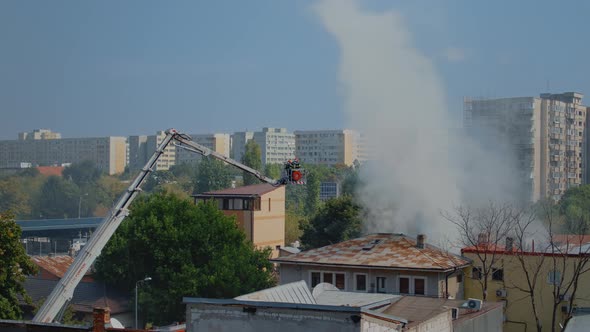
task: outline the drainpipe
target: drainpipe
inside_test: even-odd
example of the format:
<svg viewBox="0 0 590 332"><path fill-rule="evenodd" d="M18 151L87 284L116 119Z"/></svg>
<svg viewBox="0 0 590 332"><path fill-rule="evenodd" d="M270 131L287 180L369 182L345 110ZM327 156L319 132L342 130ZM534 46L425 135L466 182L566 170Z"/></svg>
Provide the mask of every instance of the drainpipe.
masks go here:
<svg viewBox="0 0 590 332"><path fill-rule="evenodd" d="M446 274L445 275L445 298L449 299L448 298L449 296L448 285L448 279L450 275L454 274L457 270L456 266L455 268L454 266L453 271L452 271Z"/></svg>

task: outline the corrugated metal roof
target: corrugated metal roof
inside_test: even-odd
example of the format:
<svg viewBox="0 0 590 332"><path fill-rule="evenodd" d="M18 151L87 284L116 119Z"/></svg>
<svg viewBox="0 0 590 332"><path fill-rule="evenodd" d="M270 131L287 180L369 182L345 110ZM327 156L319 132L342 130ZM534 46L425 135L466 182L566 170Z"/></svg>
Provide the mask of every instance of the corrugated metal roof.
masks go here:
<svg viewBox="0 0 590 332"><path fill-rule="evenodd" d="M300 253L274 259L272 261L277 263L341 265L359 267L363 266L398 269L413 269L445 271L469 265L469 261L458 256L431 245L426 244L422 249L416 247L416 240L402 234L387 234L381 233L370 235L315 249L308 250Z"/></svg>
<svg viewBox="0 0 590 332"><path fill-rule="evenodd" d="M46 270L59 278L62 278L71 264L73 263L74 259L73 257L65 255L61 255L57 256L30 256L31 260L38 266ZM90 275L90 271L87 271L85 275Z"/></svg>
<svg viewBox="0 0 590 332"><path fill-rule="evenodd" d="M337 289L335 290L327 290L320 293L315 297L318 304L327 305L361 307L385 301L395 301L403 296L390 294L371 293L349 292L345 292Z"/></svg>
<svg viewBox="0 0 590 332"><path fill-rule="evenodd" d="M207 192L203 193L199 195L194 195L194 197L207 196L243 196L262 195L277 189L278 188L270 184L262 183L264 184L259 184L226 189L217 191Z"/></svg>
<svg viewBox="0 0 590 332"><path fill-rule="evenodd" d="M235 298L236 300L249 301L272 302L290 303L311 304L316 304L316 301L309 290L305 280L277 286L252 293L239 296Z"/></svg>

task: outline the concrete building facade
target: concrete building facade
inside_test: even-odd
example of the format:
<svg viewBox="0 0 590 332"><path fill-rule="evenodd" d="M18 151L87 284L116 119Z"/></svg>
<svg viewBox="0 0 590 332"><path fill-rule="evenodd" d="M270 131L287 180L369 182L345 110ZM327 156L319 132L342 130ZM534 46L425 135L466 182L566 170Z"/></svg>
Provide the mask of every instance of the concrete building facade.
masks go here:
<svg viewBox="0 0 590 332"><path fill-rule="evenodd" d="M347 129L341 130L324 130L302 131L295 131L296 155L302 163L315 164L319 164L332 166L338 164L342 164L350 166L356 161L360 162L364 155L362 148L361 138L359 133L353 130Z"/></svg>
<svg viewBox="0 0 590 332"><path fill-rule="evenodd" d="M21 140L32 140L53 139L61 139L61 134L56 132L53 132L49 129L36 129L31 132L22 132L18 134L18 139Z"/></svg>
<svg viewBox="0 0 590 332"><path fill-rule="evenodd" d="M141 169L147 162L166 136L166 131L157 131L155 135L130 136L128 140L129 142L129 169L134 170ZM176 164L176 148L173 144L169 144L158 160L154 169L156 171L167 170L172 166Z"/></svg>
<svg viewBox="0 0 590 332"><path fill-rule="evenodd" d="M34 166L58 166L90 160L95 163L96 167L111 175L124 172L127 158L126 137L75 138L60 139L59 133L50 133L35 131L31 133L19 133L19 140L6 140L0 141L0 168L10 168L23 163L29 163Z"/></svg>
<svg viewBox="0 0 590 332"><path fill-rule="evenodd" d="M223 133L215 133L213 134L190 134L193 141L225 156L230 158L230 135ZM187 163L194 163L200 161L203 156L199 154L182 148L176 148L176 164Z"/></svg>
<svg viewBox="0 0 590 332"><path fill-rule="evenodd" d="M485 149L500 150L514 166L523 191L522 198L533 202L543 198L558 200L568 188L579 186L587 181L586 167L588 155L587 150L586 116L587 108L581 104L583 95L575 92L568 92L560 94L543 94L539 97L525 97L490 99L464 99L464 124L467 134L479 141Z"/></svg>
<svg viewBox="0 0 590 332"><path fill-rule="evenodd" d="M247 132L236 132L231 135L231 150L230 157L237 161L241 161L245 152L245 147L246 143L254 137L254 132L250 132L246 131Z"/></svg>
<svg viewBox="0 0 590 332"><path fill-rule="evenodd" d="M269 128L265 127L259 132L254 132L253 136L253 140L260 146L261 150L262 165L271 164L282 164L288 160L295 158L295 136L293 133L289 133L286 128Z"/></svg>

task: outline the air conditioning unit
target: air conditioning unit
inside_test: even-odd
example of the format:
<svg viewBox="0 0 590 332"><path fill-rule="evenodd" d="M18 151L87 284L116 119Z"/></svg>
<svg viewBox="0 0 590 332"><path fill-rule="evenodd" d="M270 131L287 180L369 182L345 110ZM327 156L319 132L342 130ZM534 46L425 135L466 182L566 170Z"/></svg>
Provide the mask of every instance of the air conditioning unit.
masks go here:
<svg viewBox="0 0 590 332"><path fill-rule="evenodd" d="M507 296L507 292L506 289L500 289L496 290L496 293L495 293L497 297L501 297L503 298Z"/></svg>
<svg viewBox="0 0 590 332"><path fill-rule="evenodd" d="M480 310L482 305L482 300L469 298L466 302L461 305L462 308L465 308L475 310Z"/></svg>
<svg viewBox="0 0 590 332"><path fill-rule="evenodd" d="M452 319L454 320L458 319L459 315L459 308L454 307L456 308L451 308L452 315Z"/></svg>

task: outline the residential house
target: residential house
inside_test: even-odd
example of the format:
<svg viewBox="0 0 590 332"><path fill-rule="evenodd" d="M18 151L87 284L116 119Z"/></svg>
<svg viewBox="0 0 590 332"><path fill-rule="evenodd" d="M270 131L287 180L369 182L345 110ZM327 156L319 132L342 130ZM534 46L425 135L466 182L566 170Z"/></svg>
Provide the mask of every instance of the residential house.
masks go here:
<svg viewBox="0 0 590 332"><path fill-rule="evenodd" d="M418 240L402 234L378 233L311 250L273 259L279 266L280 283L283 284L304 280L311 289L322 282L331 284L344 291L415 295L441 297L463 298L462 288L462 268L471 265L469 261L429 244L425 243L425 235L419 235Z"/></svg>
<svg viewBox="0 0 590 332"><path fill-rule="evenodd" d="M588 261L589 249L589 244L583 242L588 238L575 236L576 240L564 245L572 236L557 235L554 239L556 250L551 250L544 246L542 250L538 242L536 251L533 241L529 249L522 251L512 244L513 240L508 238L505 245L495 245L483 243L476 246L462 248L462 256L473 261L473 265L466 274L464 288L466 297L482 298L483 266L482 260L487 260L486 266L492 267L488 276L487 301L503 301L505 305L505 322L504 331L510 332L517 331L534 330L536 326L530 295L525 292L528 288L527 275L535 285L534 297L543 329L551 330L553 314L554 291L557 295L558 303L555 325L557 329L569 318L570 300L575 308L590 308L590 273L581 274L575 296L572 300L573 287L566 287L570 282L574 265L582 263L587 264L586 269L590 268L590 263L583 263ZM523 263L526 268L527 274L523 268Z"/></svg>
<svg viewBox="0 0 590 332"><path fill-rule="evenodd" d="M208 192L193 196L196 204L203 201L212 199L216 201L220 210L226 215L235 217L238 225L246 234L246 238L259 248L269 247L273 249L273 257L279 256L279 249L285 245L285 190L284 186L275 186L268 184L257 184L253 185Z"/></svg>

